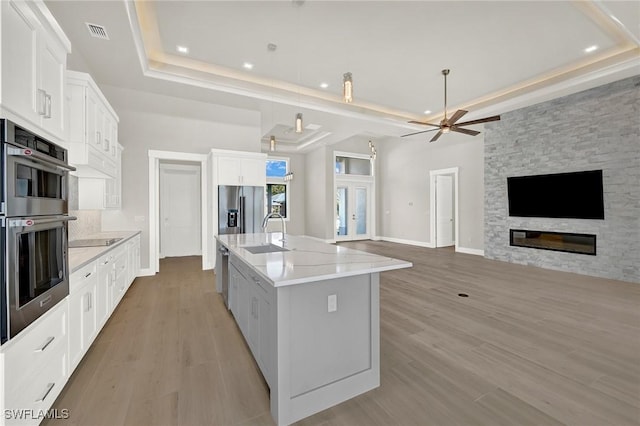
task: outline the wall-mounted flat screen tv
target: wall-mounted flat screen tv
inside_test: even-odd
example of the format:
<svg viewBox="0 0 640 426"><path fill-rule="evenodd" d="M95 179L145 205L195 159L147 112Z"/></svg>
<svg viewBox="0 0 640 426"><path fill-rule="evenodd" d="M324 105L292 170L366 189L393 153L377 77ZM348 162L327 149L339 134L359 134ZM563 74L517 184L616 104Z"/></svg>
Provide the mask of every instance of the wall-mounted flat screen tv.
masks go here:
<svg viewBox="0 0 640 426"><path fill-rule="evenodd" d="M599 219L604 219L603 186L602 170L527 176L507 177L509 216L528 217Z"/></svg>

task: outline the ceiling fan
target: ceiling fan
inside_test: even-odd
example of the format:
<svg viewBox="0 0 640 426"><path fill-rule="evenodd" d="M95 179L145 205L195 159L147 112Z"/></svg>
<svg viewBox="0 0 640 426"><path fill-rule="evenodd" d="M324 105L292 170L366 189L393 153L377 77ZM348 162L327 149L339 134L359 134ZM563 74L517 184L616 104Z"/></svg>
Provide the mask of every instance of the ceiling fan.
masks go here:
<svg viewBox="0 0 640 426"><path fill-rule="evenodd" d="M432 126L437 128L402 135L401 137L405 137L428 132L438 130L434 137L429 142L434 142L443 134L452 131L474 136L481 132L460 127L464 126L500 120L500 116L498 115L470 121L459 123L456 122L469 111L463 110L458 110L449 118L447 118L447 76L451 71L448 69L443 69L442 73L444 77L444 117L439 124L435 124L417 121L409 121L409 123Z"/></svg>

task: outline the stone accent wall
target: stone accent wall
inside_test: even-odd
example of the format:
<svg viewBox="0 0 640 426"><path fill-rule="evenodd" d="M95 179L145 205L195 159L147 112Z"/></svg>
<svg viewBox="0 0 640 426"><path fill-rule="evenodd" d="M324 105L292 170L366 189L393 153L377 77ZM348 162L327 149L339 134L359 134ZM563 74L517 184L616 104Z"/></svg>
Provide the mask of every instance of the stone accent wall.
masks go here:
<svg viewBox="0 0 640 426"><path fill-rule="evenodd" d="M485 125L485 257L498 260L640 283L640 76L636 76L585 91L503 114L500 121ZM595 169L603 169L605 220L508 217L507 177L514 176L559 173ZM509 246L509 229L520 229L597 234L597 256L592 256Z"/></svg>

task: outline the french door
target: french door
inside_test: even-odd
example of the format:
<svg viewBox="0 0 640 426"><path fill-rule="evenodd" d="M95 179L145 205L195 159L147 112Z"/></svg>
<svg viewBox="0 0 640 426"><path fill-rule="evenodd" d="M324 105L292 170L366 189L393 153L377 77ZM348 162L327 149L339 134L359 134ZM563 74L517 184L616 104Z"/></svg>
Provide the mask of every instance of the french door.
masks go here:
<svg viewBox="0 0 640 426"><path fill-rule="evenodd" d="M338 182L336 186L335 203L335 235L337 241L370 239L371 205L370 195L371 187L370 183L350 182Z"/></svg>

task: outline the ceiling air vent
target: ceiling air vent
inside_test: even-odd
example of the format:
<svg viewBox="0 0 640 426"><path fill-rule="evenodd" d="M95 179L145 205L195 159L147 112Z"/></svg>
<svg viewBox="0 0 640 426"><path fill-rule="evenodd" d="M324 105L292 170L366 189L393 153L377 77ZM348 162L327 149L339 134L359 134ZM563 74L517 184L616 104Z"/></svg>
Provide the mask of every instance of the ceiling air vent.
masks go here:
<svg viewBox="0 0 640 426"><path fill-rule="evenodd" d="M109 40L109 37L104 27L99 25L89 23L85 23L88 29L91 36L97 38L103 39L105 40Z"/></svg>

